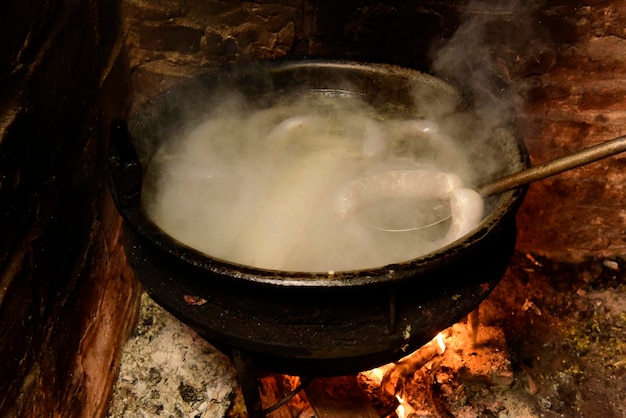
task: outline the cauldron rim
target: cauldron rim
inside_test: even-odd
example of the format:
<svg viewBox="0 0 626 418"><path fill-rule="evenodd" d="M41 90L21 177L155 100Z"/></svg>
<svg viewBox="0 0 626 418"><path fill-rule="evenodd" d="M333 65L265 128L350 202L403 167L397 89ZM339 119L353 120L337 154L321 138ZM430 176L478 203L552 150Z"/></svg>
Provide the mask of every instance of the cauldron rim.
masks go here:
<svg viewBox="0 0 626 418"><path fill-rule="evenodd" d="M525 195L527 187L522 187L491 198L493 207L488 214L471 233L452 243L432 252L414 259L373 268L330 272L306 272L274 270L244 265L210 256L177 240L165 232L147 216L140 202L141 174L137 180L137 171L141 172L142 168L136 155L129 158L127 152L135 153L127 124L117 120L112 128L109 164L111 175L111 188L118 208L127 225L147 243L153 245L163 256L175 259L196 271L228 276L230 280L274 287L297 288L332 288L372 286L414 279L416 275L426 275L439 264L449 262L464 248L474 246L504 222L512 220ZM255 71L263 70L287 72L300 69L323 68L343 70L366 71L374 74L397 75L403 77L418 77L453 88L443 81L428 74L417 70L390 64L339 60L309 60L266 62L254 65ZM529 166L528 153L522 140L514 135L513 139L522 169ZM173 89L168 89L159 96L147 102L145 107L149 107L164 100ZM128 170L135 162L139 167L134 167L135 179L120 175L120 170ZM199 78L212 77L213 72L195 77Z"/></svg>

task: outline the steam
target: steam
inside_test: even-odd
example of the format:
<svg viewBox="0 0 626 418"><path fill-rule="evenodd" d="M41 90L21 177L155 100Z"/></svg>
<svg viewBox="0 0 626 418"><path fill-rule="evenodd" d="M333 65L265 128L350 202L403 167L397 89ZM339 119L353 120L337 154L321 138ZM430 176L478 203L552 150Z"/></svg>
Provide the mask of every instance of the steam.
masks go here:
<svg viewBox="0 0 626 418"><path fill-rule="evenodd" d="M470 0L464 9L461 17L462 23L452 36L443 45L435 46L431 52L433 72L438 76L447 80L472 96L470 101L475 105L474 113L492 127L510 124L515 119L515 108L521 98L507 88L504 61L500 56L518 43L531 41L532 30L527 22L531 21L528 9L521 0L507 0L501 2Z"/></svg>
<svg viewBox="0 0 626 418"><path fill-rule="evenodd" d="M433 72L470 95L471 109L459 112L459 98L454 89L447 91L429 88L428 83L415 83L414 102L410 114L370 107L353 90L311 91L287 97L284 102L258 107L235 94L220 98L221 108L162 145L154 155L147 170L142 198L149 216L168 234L208 255L244 265L280 270L324 272L371 268L413 259L449 244L469 232L483 218L483 201L471 187L502 171L500 158L494 148L482 146L513 122L517 98L507 90L494 53L499 35L509 42L516 28L499 28L509 15L518 19L526 12L519 1L487 2L471 0L464 10L464 21L445 45L433 49ZM406 224L406 213L424 217L442 202L452 214L451 220L436 223L433 227L405 233L381 231L386 225ZM411 197L427 195L424 214L417 214ZM382 228L370 225L373 218Z"/></svg>
<svg viewBox="0 0 626 418"><path fill-rule="evenodd" d="M432 191L441 198L453 201L454 218L433 227L407 233L381 231L366 223L367 210L379 204L384 209L375 215L388 216L387 201L422 187L427 190L440 179L450 178L456 188L466 183L472 172L463 152L442 124L454 107L454 102L439 99L440 106L426 106L429 118L393 118L365 104L355 95L314 92L289 97L287 102L260 109L243 100L229 99L226 111L216 113L164 144L154 155L146 173L142 197L147 213L163 230L178 240L211 256L246 265L270 269L300 271L339 271L370 268L413 259L447 244L464 234L482 218L482 200L451 188ZM388 173L402 170L419 174L389 183ZM360 193L357 185L364 179L374 179L380 192L373 183L369 193ZM404 218L410 210L396 215ZM385 194L385 188L394 192Z"/></svg>

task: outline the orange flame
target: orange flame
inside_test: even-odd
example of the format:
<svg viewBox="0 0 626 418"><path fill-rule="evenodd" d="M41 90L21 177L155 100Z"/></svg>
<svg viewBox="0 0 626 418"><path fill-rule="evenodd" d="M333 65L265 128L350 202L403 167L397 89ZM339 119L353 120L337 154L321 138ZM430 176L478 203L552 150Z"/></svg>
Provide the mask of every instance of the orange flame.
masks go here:
<svg viewBox="0 0 626 418"><path fill-rule="evenodd" d="M434 339L438 345L439 349L439 354L443 354L445 352L446 348L445 342L444 339L443 334L440 332Z"/></svg>

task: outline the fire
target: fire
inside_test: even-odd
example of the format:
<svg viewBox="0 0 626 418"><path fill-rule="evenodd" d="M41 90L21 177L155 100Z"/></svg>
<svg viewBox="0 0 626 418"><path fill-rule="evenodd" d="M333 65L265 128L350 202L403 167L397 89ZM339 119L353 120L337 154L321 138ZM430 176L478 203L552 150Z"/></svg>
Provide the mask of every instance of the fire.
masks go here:
<svg viewBox="0 0 626 418"><path fill-rule="evenodd" d="M443 354L445 352L446 348L445 341L442 333L441 332L437 334L433 341L437 341L436 342L439 348L439 354Z"/></svg>
<svg viewBox="0 0 626 418"><path fill-rule="evenodd" d="M373 379L379 383L381 382L385 372L384 373L383 367L380 367L364 372L370 375Z"/></svg>
<svg viewBox="0 0 626 418"><path fill-rule="evenodd" d="M406 363L409 366L407 371L402 372L401 375L405 376L408 374L412 375L431 360L445 352L446 348L444 337L442 333L439 333L435 338L421 348L410 355L402 359L398 364ZM396 409L396 415L400 418L408 418L416 414L416 410L399 394L394 394L399 403L398 407ZM403 386L396 383L396 389ZM400 392L404 392L401 388ZM383 381L385 380L383 376Z"/></svg>
<svg viewBox="0 0 626 418"><path fill-rule="evenodd" d="M416 370L438 355L440 355L444 353L446 349L445 338L441 332L430 341L417 350L399 360L396 364L400 364L404 362L408 362L413 364L417 363L421 364Z"/></svg>
<svg viewBox="0 0 626 418"><path fill-rule="evenodd" d="M400 396L396 394L396 399L398 400L399 404L395 411L398 418L407 418L415 414L416 414L416 412L414 408Z"/></svg>
<svg viewBox="0 0 626 418"><path fill-rule="evenodd" d="M403 398L404 381L411 378L415 372L436 357L444 353L446 349L445 339L441 332L435 338L413 353L403 358L395 363L388 364L362 373L370 380L380 385L380 389L384 395L394 397L399 402L395 412L398 418L408 418L415 415L418 412Z"/></svg>

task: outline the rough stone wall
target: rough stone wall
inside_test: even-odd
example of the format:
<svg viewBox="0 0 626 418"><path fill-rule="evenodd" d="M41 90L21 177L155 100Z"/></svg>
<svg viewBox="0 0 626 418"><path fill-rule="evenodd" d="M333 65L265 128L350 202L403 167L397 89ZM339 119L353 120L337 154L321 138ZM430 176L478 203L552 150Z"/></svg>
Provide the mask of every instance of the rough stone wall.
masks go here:
<svg viewBox="0 0 626 418"><path fill-rule="evenodd" d="M177 0L173 1L151 0L127 0L124 4L127 40L131 51L131 63L136 104L161 91L174 82L214 67L234 62L282 57L297 48L303 37L303 2L286 0L267 3L263 2L255 3L227 1L201 1Z"/></svg>
<svg viewBox="0 0 626 418"><path fill-rule="evenodd" d="M139 288L127 267L120 243L121 222L110 197L105 172L108 127L112 117L123 117L128 110L129 84L128 62L121 37L119 2L93 0L44 1L38 4L10 0L0 4L0 197L0 417L96 417L104 414L118 366L121 343L127 338L136 315Z"/></svg>
<svg viewBox="0 0 626 418"><path fill-rule="evenodd" d="M332 56L398 63L420 68L430 68L432 49L445 43L464 22L481 19L486 23L483 39L493 63L492 75L522 98L517 109L519 130L528 145L533 163L539 163L626 133L626 4L617 0L564 1L560 0L493 2L432 0L416 2L353 0L339 2L328 0L279 1L273 0L252 2L179 0L171 2L159 0L124 0L136 105L177 80L226 63L260 59ZM622 257L626 254L625 157L620 156L532 185L519 217L519 250L567 261L577 261L591 257Z"/></svg>
<svg viewBox="0 0 626 418"><path fill-rule="evenodd" d="M535 12L535 17L547 35L532 65L514 81L524 94L525 100L519 111L519 128L527 144L535 164L626 134L626 2L599 0L595 1L545 1ZM532 185L519 217L521 226L518 246L521 250L568 261L577 261L591 257L626 258L626 154L622 154Z"/></svg>
<svg viewBox="0 0 626 418"><path fill-rule="evenodd" d="M207 1L189 0L164 1L160 0L125 0L126 32L130 52L136 105L180 79L230 63L279 58L342 57L400 63L423 67L427 65L427 53L432 41L454 26L456 7L454 2L430 2L417 6L402 2L392 7L380 2L318 0L314 1L272 0L249 2L211 0ZM407 47L406 37L413 39Z"/></svg>

